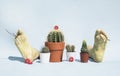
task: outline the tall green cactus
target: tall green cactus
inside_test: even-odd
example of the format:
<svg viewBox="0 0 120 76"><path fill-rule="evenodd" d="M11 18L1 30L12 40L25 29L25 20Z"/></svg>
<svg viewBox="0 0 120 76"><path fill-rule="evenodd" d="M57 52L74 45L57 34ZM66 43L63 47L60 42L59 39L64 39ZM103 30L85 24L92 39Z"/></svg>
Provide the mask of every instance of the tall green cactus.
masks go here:
<svg viewBox="0 0 120 76"><path fill-rule="evenodd" d="M81 52L88 52L87 45L86 41L84 40L83 39L81 50Z"/></svg>
<svg viewBox="0 0 120 76"><path fill-rule="evenodd" d="M64 36L61 31L57 30L59 29L55 29L49 33L47 37L48 42L63 42L64 40Z"/></svg>

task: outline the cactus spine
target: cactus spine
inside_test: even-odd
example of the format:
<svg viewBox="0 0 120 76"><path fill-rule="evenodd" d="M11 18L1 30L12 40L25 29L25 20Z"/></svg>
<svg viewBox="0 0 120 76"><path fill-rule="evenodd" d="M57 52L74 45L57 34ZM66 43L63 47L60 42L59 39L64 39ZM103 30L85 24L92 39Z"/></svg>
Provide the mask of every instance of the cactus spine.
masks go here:
<svg viewBox="0 0 120 76"><path fill-rule="evenodd" d="M54 30L49 33L47 38L48 42L64 42L64 36L61 31L57 30Z"/></svg>

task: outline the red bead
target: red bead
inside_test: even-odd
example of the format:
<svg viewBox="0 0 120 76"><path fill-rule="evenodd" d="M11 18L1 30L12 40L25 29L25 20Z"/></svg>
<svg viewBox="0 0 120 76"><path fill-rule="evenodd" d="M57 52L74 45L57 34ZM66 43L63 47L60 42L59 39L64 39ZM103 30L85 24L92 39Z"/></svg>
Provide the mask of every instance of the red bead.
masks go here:
<svg viewBox="0 0 120 76"><path fill-rule="evenodd" d="M54 27L55 30L58 30L59 28L56 24Z"/></svg>
<svg viewBox="0 0 120 76"><path fill-rule="evenodd" d="M25 59L25 63L30 64L31 64L33 63L29 60L31 59L26 58L28 59Z"/></svg>
<svg viewBox="0 0 120 76"><path fill-rule="evenodd" d="M72 58L71 56L69 59L70 62L73 62L74 60L73 56Z"/></svg>

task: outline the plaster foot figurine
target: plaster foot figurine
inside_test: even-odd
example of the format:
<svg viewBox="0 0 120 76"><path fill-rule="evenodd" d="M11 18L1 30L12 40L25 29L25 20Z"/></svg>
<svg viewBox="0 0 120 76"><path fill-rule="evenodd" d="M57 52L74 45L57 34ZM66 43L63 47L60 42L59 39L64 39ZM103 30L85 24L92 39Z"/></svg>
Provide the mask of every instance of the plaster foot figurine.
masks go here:
<svg viewBox="0 0 120 76"><path fill-rule="evenodd" d="M25 34L22 30L19 29L15 37L15 41L14 39L16 45L24 59L25 59L25 63L30 64L32 64L33 61L38 58L40 54L38 50L34 48L33 49L29 42Z"/></svg>
<svg viewBox="0 0 120 76"><path fill-rule="evenodd" d="M96 30L96 32L94 38L94 46L93 47L89 46L88 47L88 51L90 58L91 58L96 62L102 62L104 57L104 54L107 42L109 40L106 34L103 30L100 29Z"/></svg>

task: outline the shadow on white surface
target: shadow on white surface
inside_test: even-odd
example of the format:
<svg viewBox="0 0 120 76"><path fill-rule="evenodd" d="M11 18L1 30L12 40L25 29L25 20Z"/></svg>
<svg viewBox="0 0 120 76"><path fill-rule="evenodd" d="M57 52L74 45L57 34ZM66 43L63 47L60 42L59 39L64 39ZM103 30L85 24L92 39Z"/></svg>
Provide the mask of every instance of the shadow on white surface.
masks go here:
<svg viewBox="0 0 120 76"><path fill-rule="evenodd" d="M17 61L25 63L24 62L24 58L20 57L13 56L9 56L8 59L12 61Z"/></svg>

